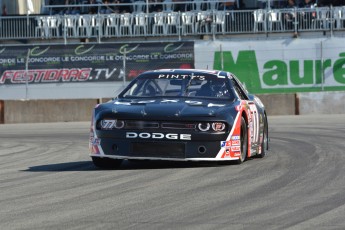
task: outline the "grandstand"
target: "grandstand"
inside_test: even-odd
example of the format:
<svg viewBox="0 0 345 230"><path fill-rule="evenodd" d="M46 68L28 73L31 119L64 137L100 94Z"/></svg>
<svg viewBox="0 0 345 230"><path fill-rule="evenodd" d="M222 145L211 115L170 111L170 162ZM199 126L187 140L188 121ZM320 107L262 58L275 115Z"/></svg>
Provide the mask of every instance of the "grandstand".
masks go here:
<svg viewBox="0 0 345 230"><path fill-rule="evenodd" d="M290 36L343 36L345 27L345 6L323 5L319 6L286 8L282 1L269 1L264 4L260 1L245 1L235 0L233 8L227 7L227 1L223 0L191 1L178 1L166 0L158 3L154 1L122 1L117 3L113 1L93 2L73 0L67 1L63 0L37 1L32 0L22 1L8 1L2 0L2 5L7 7L6 16L0 16L0 37L2 43L10 43L14 41L20 41L31 42L37 40L46 40L66 43L80 41L107 42L125 40L125 41L164 40L177 41L194 39L233 39L238 37L259 38Z"/></svg>

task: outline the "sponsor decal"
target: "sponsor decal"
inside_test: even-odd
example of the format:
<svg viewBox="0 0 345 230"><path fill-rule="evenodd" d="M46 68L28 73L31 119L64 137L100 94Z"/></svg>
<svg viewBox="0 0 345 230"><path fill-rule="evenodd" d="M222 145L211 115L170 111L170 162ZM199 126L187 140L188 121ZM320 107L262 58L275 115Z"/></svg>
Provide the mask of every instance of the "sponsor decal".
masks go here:
<svg viewBox="0 0 345 230"><path fill-rule="evenodd" d="M231 149L232 152L237 152L241 151L241 150L240 146L232 146Z"/></svg>
<svg viewBox="0 0 345 230"><path fill-rule="evenodd" d="M240 157L241 155L241 153L239 152L235 152L234 155L234 157Z"/></svg>
<svg viewBox="0 0 345 230"><path fill-rule="evenodd" d="M125 102L117 101L113 103L116 105L124 105L141 104L145 104L158 102L163 103L177 103L181 100L171 100L165 99L160 101L158 100L144 100L136 101L134 100L130 102ZM186 100L185 103L189 105L204 105L202 102L198 101L194 101ZM222 107L226 105L222 104L216 104L210 103L206 105L208 106L206 107ZM215 128L222 130L223 130L224 123L217 123L216 127ZM1 80L0 82L1 84Z"/></svg>
<svg viewBox="0 0 345 230"><path fill-rule="evenodd" d="M231 140L231 145L234 146L240 146L240 140L233 140L232 142Z"/></svg>
<svg viewBox="0 0 345 230"><path fill-rule="evenodd" d="M84 82L89 80L92 69L90 68L86 68L82 69L46 69L28 70L30 71L22 70L5 70L0 78L0 84L4 84L6 81L13 84L28 83L46 83L69 82Z"/></svg>
<svg viewBox="0 0 345 230"><path fill-rule="evenodd" d="M224 104L217 104L209 103L207 107L223 107L226 105Z"/></svg>
<svg viewBox="0 0 345 230"><path fill-rule="evenodd" d="M183 47L184 43L183 43L180 45L176 47L174 47L175 44L173 43L169 43L171 44L167 44L164 48L164 52L169 53L174 52L178 50L182 47Z"/></svg>
<svg viewBox="0 0 345 230"><path fill-rule="evenodd" d="M231 142L229 141L221 141L221 145L222 149L224 147L230 147L231 146Z"/></svg>
<svg viewBox="0 0 345 230"><path fill-rule="evenodd" d="M30 50L30 55L33 56L38 56L42 55L47 52L50 48L50 46L49 46L45 49L41 51L36 51L41 48L38 46L36 47L35 47L31 49Z"/></svg>
<svg viewBox="0 0 345 230"><path fill-rule="evenodd" d="M130 48L129 46L131 45L128 44L124 44L126 45L121 46L119 50L121 54L127 54L131 53L137 49L140 45L139 44L135 46Z"/></svg>
<svg viewBox="0 0 345 230"><path fill-rule="evenodd" d="M117 105L131 105L131 103L127 102L123 102L115 101L114 104Z"/></svg>
<svg viewBox="0 0 345 230"><path fill-rule="evenodd" d="M232 135L231 140L240 140L240 136L235 135L237 136L233 136Z"/></svg>
<svg viewBox="0 0 345 230"><path fill-rule="evenodd" d="M179 140L191 140L191 134L182 134L166 133L168 134L160 133L151 133L145 132L141 133L131 132L126 132L126 138L131 139L135 138L146 139L160 139Z"/></svg>
<svg viewBox="0 0 345 230"><path fill-rule="evenodd" d="M195 101L187 100L184 102L190 105L202 105L203 103L199 101Z"/></svg>
<svg viewBox="0 0 345 230"><path fill-rule="evenodd" d="M96 138L90 137L90 141L91 145L100 145L101 141L99 138Z"/></svg>
<svg viewBox="0 0 345 230"><path fill-rule="evenodd" d="M239 105L235 107L236 111L241 111L242 110L242 106L240 105Z"/></svg>
<svg viewBox="0 0 345 230"><path fill-rule="evenodd" d="M160 102L162 103L176 103L180 101L178 100L171 100L165 99Z"/></svg>
<svg viewBox="0 0 345 230"><path fill-rule="evenodd" d="M92 46L88 48L84 48L86 47L84 45L80 45L76 47L74 51L76 55L82 55L87 53L91 51L95 46L95 45Z"/></svg>
<svg viewBox="0 0 345 230"><path fill-rule="evenodd" d="M132 101L131 104L144 104L153 103L156 101L154 100L143 100L141 101Z"/></svg>
<svg viewBox="0 0 345 230"><path fill-rule="evenodd" d="M158 77L158 79L187 79L191 78L192 79L196 79L201 81L205 80L205 76L199 75L192 75L192 76L188 74L159 74Z"/></svg>

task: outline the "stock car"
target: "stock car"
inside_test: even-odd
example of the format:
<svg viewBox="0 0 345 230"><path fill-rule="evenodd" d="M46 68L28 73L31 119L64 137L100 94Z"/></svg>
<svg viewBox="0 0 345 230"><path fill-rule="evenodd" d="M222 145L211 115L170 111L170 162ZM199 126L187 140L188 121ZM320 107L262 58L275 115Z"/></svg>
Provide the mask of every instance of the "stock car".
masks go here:
<svg viewBox="0 0 345 230"><path fill-rule="evenodd" d="M163 69L144 72L138 76L115 98L108 102L96 105L93 111L91 124L89 145L91 158L95 166L101 168L116 168L125 160L158 160L181 161L232 161L240 164L252 156L264 157L268 149L268 121L264 105L258 97L249 93L234 74L229 72L213 70L181 69Z"/></svg>

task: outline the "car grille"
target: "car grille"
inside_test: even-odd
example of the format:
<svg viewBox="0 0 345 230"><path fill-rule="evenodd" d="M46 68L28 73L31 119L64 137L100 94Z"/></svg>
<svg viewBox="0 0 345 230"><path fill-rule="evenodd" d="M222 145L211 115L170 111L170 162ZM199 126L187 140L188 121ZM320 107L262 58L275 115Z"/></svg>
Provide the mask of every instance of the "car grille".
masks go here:
<svg viewBox="0 0 345 230"><path fill-rule="evenodd" d="M196 128L196 124L188 123L162 123L161 126L162 128L171 129L180 129L195 130Z"/></svg>
<svg viewBox="0 0 345 230"><path fill-rule="evenodd" d="M185 144L183 143L177 143L155 142L135 143L137 142L131 144L131 154L132 156L141 157L149 157L170 158L184 158L185 156Z"/></svg>
<svg viewBox="0 0 345 230"><path fill-rule="evenodd" d="M155 128L159 128L159 123L157 122L138 121L126 121L125 124L126 124L125 127L127 129L146 129Z"/></svg>
<svg viewBox="0 0 345 230"><path fill-rule="evenodd" d="M125 128L128 129L161 129L159 128L166 129L177 129L190 130L194 130L196 129L196 125L195 123L191 123L175 122L177 123L171 122L160 122L140 121L125 121Z"/></svg>

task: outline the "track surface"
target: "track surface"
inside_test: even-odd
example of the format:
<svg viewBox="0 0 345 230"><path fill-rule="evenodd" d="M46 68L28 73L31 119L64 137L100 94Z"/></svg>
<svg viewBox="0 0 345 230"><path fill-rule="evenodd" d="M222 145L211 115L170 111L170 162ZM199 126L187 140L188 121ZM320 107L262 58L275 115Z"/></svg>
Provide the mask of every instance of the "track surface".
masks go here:
<svg viewBox="0 0 345 230"><path fill-rule="evenodd" d="M269 117L270 147L269 155L262 159L254 158L241 165L225 165L198 163L150 161L144 162L124 162L119 170L105 171L95 169L88 156L88 141L89 123L27 124L0 125L0 229L150 229L314 229L345 229L345 115L331 115L329 116L285 116Z"/></svg>

